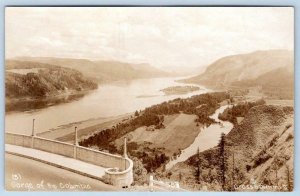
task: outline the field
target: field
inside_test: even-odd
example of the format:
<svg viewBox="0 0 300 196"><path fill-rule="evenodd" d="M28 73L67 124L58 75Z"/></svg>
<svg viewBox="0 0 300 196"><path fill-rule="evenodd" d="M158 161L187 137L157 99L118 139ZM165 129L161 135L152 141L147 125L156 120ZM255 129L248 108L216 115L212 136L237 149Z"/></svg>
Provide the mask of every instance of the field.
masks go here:
<svg viewBox="0 0 300 196"><path fill-rule="evenodd" d="M126 137L128 138L128 142L134 142L141 146L144 143L152 143L147 147L152 148L164 148L164 151L167 156L172 156L174 153L179 152L179 149L184 149L188 147L194 140L200 131L200 126L197 126L195 119L197 119L197 115L189 115L181 113L181 114L168 115L164 117L164 122L165 128L149 130L149 128L145 127L141 127L130 133L129 133L115 141L115 143L119 148L123 143L123 138Z"/></svg>

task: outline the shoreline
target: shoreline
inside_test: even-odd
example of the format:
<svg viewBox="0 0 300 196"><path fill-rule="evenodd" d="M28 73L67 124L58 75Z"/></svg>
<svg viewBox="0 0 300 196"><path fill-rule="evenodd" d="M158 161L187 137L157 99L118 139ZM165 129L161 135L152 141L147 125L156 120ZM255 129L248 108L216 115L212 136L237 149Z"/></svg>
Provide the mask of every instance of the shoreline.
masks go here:
<svg viewBox="0 0 300 196"><path fill-rule="evenodd" d="M128 119L135 113L125 113L127 114L117 115L118 116L104 117L94 118L81 121L73 122L66 124L61 125L56 128L40 133L37 134L38 136L50 139L72 143L75 139L75 126L78 127L78 138L79 140L84 137L87 137L96 132L103 129L111 127L118 123Z"/></svg>
<svg viewBox="0 0 300 196"><path fill-rule="evenodd" d="M62 103L65 103L74 99L78 96L80 98L98 89L87 89L85 90L77 91L75 90L65 91L55 95L50 95L43 97L31 97L11 98L5 97L5 109L6 114L8 114L16 112L29 112L36 109L41 109L56 105L58 105ZM31 103L35 103L34 102L44 103L41 107L37 108L34 108L34 107L22 109L22 107L18 107L18 105L25 105ZM76 96L73 99L72 96ZM60 102L58 101L63 100ZM16 106L16 108L13 107Z"/></svg>

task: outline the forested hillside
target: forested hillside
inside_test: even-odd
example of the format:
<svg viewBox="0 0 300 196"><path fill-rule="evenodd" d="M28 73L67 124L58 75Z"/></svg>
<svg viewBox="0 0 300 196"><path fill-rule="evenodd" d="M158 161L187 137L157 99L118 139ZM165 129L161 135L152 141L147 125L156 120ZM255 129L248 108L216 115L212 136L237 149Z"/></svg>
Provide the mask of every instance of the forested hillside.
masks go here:
<svg viewBox="0 0 300 196"><path fill-rule="evenodd" d="M294 157L293 153L294 143L294 133L293 118L294 112L292 107L287 107L267 105L257 105L248 110L245 114L235 114L236 117L242 115L245 117L240 124L235 124L234 128L225 136L221 137L219 145L215 147L197 154L189 158L186 162L177 164L171 171L171 179L178 179L179 171L185 171L184 182L187 186L197 184L197 190L206 187L210 190L243 191L291 191L293 188L293 163ZM257 186L250 190L244 189L242 185L253 185L253 183ZM258 186L262 183L265 187Z"/></svg>
<svg viewBox="0 0 300 196"><path fill-rule="evenodd" d="M59 67L46 64L31 62L12 61L8 61L6 64L7 69L6 73L5 84L6 91L5 92L7 98L19 98L28 97L32 98L37 97L45 97L53 95L58 95L65 92L75 91L89 90L97 88L97 84L90 79L83 76L83 74L78 71L72 69ZM23 74L18 72L22 67ZM34 71L30 72L31 69L35 69Z"/></svg>

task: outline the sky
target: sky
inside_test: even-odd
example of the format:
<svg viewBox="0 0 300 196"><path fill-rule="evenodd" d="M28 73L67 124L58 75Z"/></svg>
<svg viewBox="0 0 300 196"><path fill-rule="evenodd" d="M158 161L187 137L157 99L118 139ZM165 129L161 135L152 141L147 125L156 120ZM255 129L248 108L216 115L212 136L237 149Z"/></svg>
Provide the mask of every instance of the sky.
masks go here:
<svg viewBox="0 0 300 196"><path fill-rule="evenodd" d="M95 7L19 7L10 7L5 9L5 54L7 59L20 56L45 57L56 57L79 58L95 60L114 60L132 63L148 63L155 67L167 70L194 70L203 68L219 58L229 55L252 52L258 50L281 49L294 50L294 8L282 7L202 7Z"/></svg>

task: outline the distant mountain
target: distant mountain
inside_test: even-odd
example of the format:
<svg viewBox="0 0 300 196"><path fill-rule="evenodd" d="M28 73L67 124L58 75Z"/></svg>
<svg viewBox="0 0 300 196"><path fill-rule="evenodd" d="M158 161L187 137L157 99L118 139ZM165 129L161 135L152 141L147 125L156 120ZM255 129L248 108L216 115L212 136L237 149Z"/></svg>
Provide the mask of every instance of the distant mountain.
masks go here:
<svg viewBox="0 0 300 196"><path fill-rule="evenodd" d="M277 68L273 70L263 74L259 76L255 79L247 80L236 81L231 83L232 85L237 86L254 86L259 85L263 86L281 87L289 88L293 87L294 83L293 72L290 68L292 68L289 66L285 66L283 67Z"/></svg>
<svg viewBox="0 0 300 196"><path fill-rule="evenodd" d="M240 85L244 84L249 85L264 85L268 84L273 85L289 85L292 83L290 79L293 79L293 71L294 59L292 51L282 50L270 50L266 51L257 51L252 53L235 55L224 57L216 61L207 67L206 71L203 73L194 77L183 80L185 82L202 84L208 86L217 87L229 85ZM274 84L273 81L277 79L275 77L282 78L280 79L286 78L282 81L278 80Z"/></svg>
<svg viewBox="0 0 300 196"><path fill-rule="evenodd" d="M169 74L147 64L133 64L115 61L93 61L85 59L58 58L46 57L19 57L16 59L24 61L29 61L43 63L65 67L75 69L81 72L87 76L95 79L99 82L108 82L122 80L129 80L141 78L151 78L158 77L169 76Z"/></svg>
<svg viewBox="0 0 300 196"><path fill-rule="evenodd" d="M6 67L5 88L6 98L32 98L53 96L59 95L63 93L73 93L79 91L96 89L98 84L83 75L83 74L76 70L68 68L64 68L48 64L25 61L8 60L6 63Z"/></svg>

